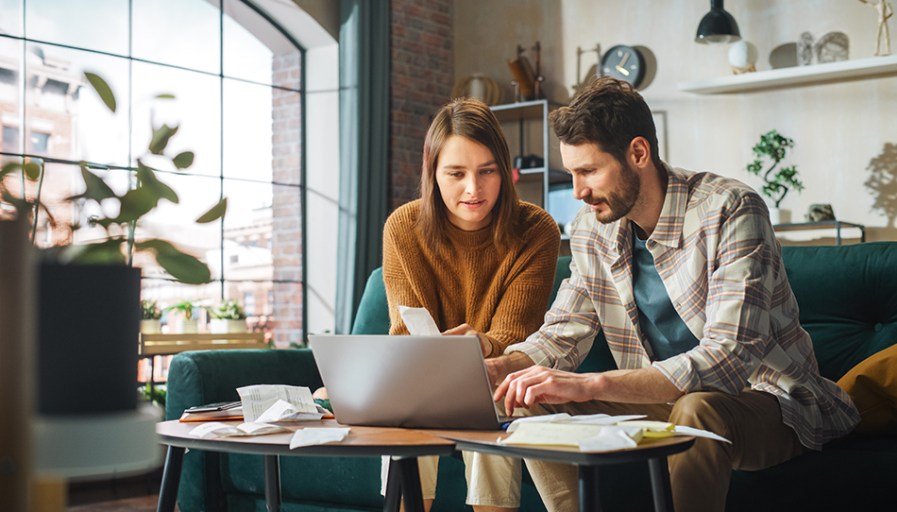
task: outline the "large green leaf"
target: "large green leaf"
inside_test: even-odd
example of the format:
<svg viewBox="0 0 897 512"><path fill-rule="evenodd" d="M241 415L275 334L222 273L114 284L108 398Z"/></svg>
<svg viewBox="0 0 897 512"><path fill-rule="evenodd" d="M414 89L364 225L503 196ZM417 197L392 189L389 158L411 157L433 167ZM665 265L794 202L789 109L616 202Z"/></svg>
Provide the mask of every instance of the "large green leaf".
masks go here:
<svg viewBox="0 0 897 512"><path fill-rule="evenodd" d="M178 126L170 127L164 123L163 125L157 128L153 128L153 133L151 141L148 148L151 154L162 155L169 142L170 138L176 134L178 130Z"/></svg>
<svg viewBox="0 0 897 512"><path fill-rule="evenodd" d="M129 190L125 195L121 197L121 206L119 215L112 220L116 223L123 223L135 221L153 209L158 204L158 198L155 194L143 187Z"/></svg>
<svg viewBox="0 0 897 512"><path fill-rule="evenodd" d="M116 112L116 100L113 92L105 80L96 74L89 72L85 72L84 75L90 84L105 104L112 112Z"/></svg>
<svg viewBox="0 0 897 512"><path fill-rule="evenodd" d="M22 167L24 173L27 179L31 181L37 181L39 178L43 170L43 164L42 160L37 159L25 163Z"/></svg>
<svg viewBox="0 0 897 512"><path fill-rule="evenodd" d="M150 250L155 252L157 262L173 277L179 281L189 284L202 284L211 281L211 274L207 265L196 258L181 251L168 242L160 239L152 239L136 243L137 250Z"/></svg>
<svg viewBox="0 0 897 512"><path fill-rule="evenodd" d="M147 188L151 193L155 195L157 199L162 198L166 199L175 204L179 203L179 198L176 192L169 186L157 178L155 171L138 160L137 176L139 181L142 186Z"/></svg>
<svg viewBox="0 0 897 512"><path fill-rule="evenodd" d="M200 224L209 223L219 219L225 215L227 208L227 198L223 198L214 206L205 213L195 220Z"/></svg>
<svg viewBox="0 0 897 512"><path fill-rule="evenodd" d="M116 197L116 195L112 189L106 184L104 180L97 175L91 172L85 164L81 164L81 170L82 178L84 182L86 189L83 196L97 201L101 201L108 198Z"/></svg>
<svg viewBox="0 0 897 512"><path fill-rule="evenodd" d="M74 263L87 264L123 264L126 262L124 253L122 251L122 244L125 238L119 237L113 237L102 242L79 245L74 245L67 248L65 255L67 260Z"/></svg>
<svg viewBox="0 0 897 512"><path fill-rule="evenodd" d="M185 169L190 167L193 163L195 155L192 151L185 151L180 153L171 160L178 169Z"/></svg>
<svg viewBox="0 0 897 512"><path fill-rule="evenodd" d="M22 168L22 164L19 162L11 162L4 165L0 169L0 180L2 180L6 175L14 173L18 171Z"/></svg>

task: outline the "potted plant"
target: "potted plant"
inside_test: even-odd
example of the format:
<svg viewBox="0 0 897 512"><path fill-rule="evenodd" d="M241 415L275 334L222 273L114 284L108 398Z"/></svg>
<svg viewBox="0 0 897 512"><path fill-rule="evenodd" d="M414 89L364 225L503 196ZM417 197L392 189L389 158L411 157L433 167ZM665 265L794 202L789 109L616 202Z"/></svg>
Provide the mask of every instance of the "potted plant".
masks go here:
<svg viewBox="0 0 897 512"><path fill-rule="evenodd" d="M156 169L146 163L151 160L167 162L178 171L193 165L194 154L188 150L169 156L165 151L179 126L153 126L147 152L136 162L136 185L121 193L115 192L87 162L80 162L83 193L67 198L74 205L90 205L98 213L90 222L105 230L106 236L99 242L58 247L43 252L38 281L38 316L41 328L38 343L38 385L37 412L43 415L103 413L132 410L137 406L133 386L137 378L137 354L140 313L140 269L132 267L134 252L146 252L177 281L196 284L210 281L210 271L206 264L162 239L138 239L135 234L142 218L159 205L160 201L180 202L176 191L156 177ZM0 170L0 200L14 208L17 217L29 220L33 241L38 210L48 210L39 201L44 168L43 162L37 158L5 164ZM107 83L95 74L85 73L86 80L111 112L116 110L116 98ZM215 222L226 212L226 200L221 200L197 219L198 223ZM34 192L30 198L23 192L19 198L15 192L26 187L6 187L14 175L17 184L27 181ZM172 95L159 95L158 99L170 99Z"/></svg>
<svg viewBox="0 0 897 512"><path fill-rule="evenodd" d="M244 311L240 304L235 300L225 300L215 307L208 310L211 317L210 324L210 330L214 333L231 333L246 332L246 316Z"/></svg>
<svg viewBox="0 0 897 512"><path fill-rule="evenodd" d="M780 204L791 189L802 191L805 187L800 179L795 165L777 168L779 164L785 157L788 149L794 146L793 139L780 135L775 129L761 135L760 141L751 148L756 158L747 165L747 171L752 174L761 176L764 182L760 192L771 201L772 205L770 209L770 220L773 225L790 221L790 212L780 208ZM764 171L764 158L772 162Z"/></svg>
<svg viewBox="0 0 897 512"><path fill-rule="evenodd" d="M174 325L174 331L178 333L198 333L198 320L194 315L194 311L197 307L192 300L184 300L168 307L163 310L163 314L173 311L180 313L176 317L176 321Z"/></svg>
<svg viewBox="0 0 897 512"><path fill-rule="evenodd" d="M161 321L162 311L155 300L141 300L141 315L140 332L146 334L161 333Z"/></svg>

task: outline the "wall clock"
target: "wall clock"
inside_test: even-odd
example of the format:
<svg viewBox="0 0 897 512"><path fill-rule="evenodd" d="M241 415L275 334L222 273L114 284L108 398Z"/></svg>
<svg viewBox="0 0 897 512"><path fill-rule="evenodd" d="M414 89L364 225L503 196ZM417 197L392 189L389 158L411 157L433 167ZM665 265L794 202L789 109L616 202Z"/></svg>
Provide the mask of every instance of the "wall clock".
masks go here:
<svg viewBox="0 0 897 512"><path fill-rule="evenodd" d="M610 48L601 58L601 72L602 76L610 76L630 83L633 87L638 88L642 83L645 77L646 71L646 62L644 56L640 50L635 47L624 45L617 45Z"/></svg>

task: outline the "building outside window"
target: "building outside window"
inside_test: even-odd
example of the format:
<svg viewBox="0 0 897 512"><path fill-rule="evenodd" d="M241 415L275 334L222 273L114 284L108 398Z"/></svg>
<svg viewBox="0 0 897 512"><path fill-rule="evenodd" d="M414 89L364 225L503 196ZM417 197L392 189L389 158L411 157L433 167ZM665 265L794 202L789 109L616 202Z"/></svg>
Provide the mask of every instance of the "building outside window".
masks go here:
<svg viewBox="0 0 897 512"><path fill-rule="evenodd" d="M79 3L61 0L0 0L0 123L3 127L2 161L40 156L45 162L45 177L40 199L57 222L41 217L36 240L40 246L93 241L104 232L89 226L91 211L63 199L81 191L79 162L86 161L120 193L133 186L136 161L145 154L154 123L180 127L167 150L172 155L188 150L196 152L195 164L184 172L161 168L158 176L178 192L180 204L161 203L136 231L137 238L163 238L210 264L214 282L192 287L175 282L151 260L137 259L135 263L143 268L143 297L167 306L186 299L211 307L222 299L252 300L249 325L264 324L269 337L283 345L304 340L303 320L302 210L303 184L303 49L253 3L237 0L87 0ZM82 77L85 70L97 73L111 85L118 101L116 113L110 113ZM223 222L199 225L191 222L222 197L228 197L228 213ZM176 99L159 99L160 94L172 94ZM26 184L25 195L36 193ZM75 222L85 227L71 231Z"/></svg>

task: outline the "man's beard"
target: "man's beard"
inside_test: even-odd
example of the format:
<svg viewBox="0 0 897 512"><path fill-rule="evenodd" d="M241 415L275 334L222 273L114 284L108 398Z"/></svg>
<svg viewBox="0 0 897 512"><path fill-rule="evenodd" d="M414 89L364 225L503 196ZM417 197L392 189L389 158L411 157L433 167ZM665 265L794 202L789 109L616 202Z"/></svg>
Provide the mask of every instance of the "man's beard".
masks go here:
<svg viewBox="0 0 897 512"><path fill-rule="evenodd" d="M640 191L640 181L636 172L630 167L628 163L624 163L621 175L621 186L618 191L610 192L607 196L599 197L592 196L586 202L589 204L605 203L609 210L605 212L594 211L597 220L602 223L606 224L614 222L627 215L631 210L637 201Z"/></svg>

